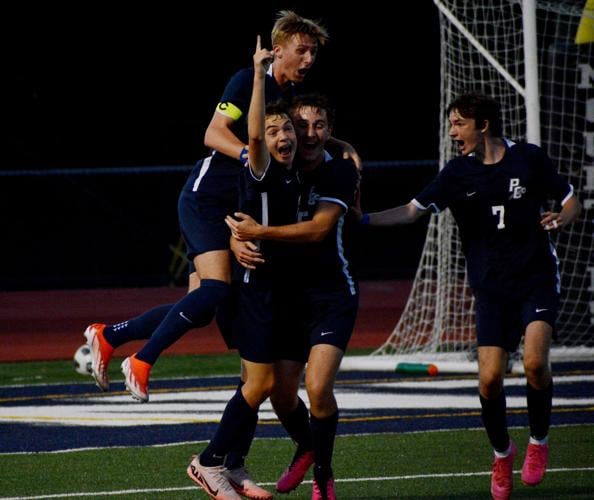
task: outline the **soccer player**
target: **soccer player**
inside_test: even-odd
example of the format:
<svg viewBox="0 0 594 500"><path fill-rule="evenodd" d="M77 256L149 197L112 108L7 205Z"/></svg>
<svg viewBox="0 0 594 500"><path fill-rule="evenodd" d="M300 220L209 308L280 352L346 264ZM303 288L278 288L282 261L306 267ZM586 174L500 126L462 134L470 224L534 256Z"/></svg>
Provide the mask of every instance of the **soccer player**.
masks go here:
<svg viewBox="0 0 594 500"><path fill-rule="evenodd" d="M256 271L243 270L238 291L238 310L236 339L246 376L246 381L229 401L213 438L199 457L194 456L187 470L189 477L212 497L223 500L239 498L223 464L225 457L233 448L236 441L242 439L245 433L253 433L259 405L269 397L274 385L274 364L275 348L285 340L274 334L280 330L273 326L277 304L292 304L286 297L291 291L291 284L281 276L284 266L282 246L271 242L262 242L261 251L266 260ZM240 208L251 214L263 223L284 224L296 221L299 198L299 183L293 163L297 144L295 132L285 103L273 102L265 106L265 82L266 72L272 61L274 52L261 48L259 35L254 55L253 90L248 116L249 147L248 168L241 173ZM257 498L273 498L270 493Z"/></svg>
<svg viewBox="0 0 594 500"><path fill-rule="evenodd" d="M180 196L179 207L180 226L186 242L188 256L196 270L190 277L189 294L176 304L159 306L133 319L109 326L97 323L89 326L85 332L93 357L93 377L101 390L109 390L108 366L115 348L131 340L151 338L140 351L125 360L122 366L128 391L139 401L148 401L148 382L151 368L161 353L190 329L207 325L212 319L216 308L228 297L231 272L229 253L229 232L223 218L237 209L238 177L247 155L245 111L248 107L252 89L253 69L247 68L236 73L229 81L205 135L205 144L215 150L212 156L198 162L186 183ZM327 42L328 34L322 26L291 11L280 11L272 31L274 62L266 75L265 92L267 101L296 93L316 59L318 48ZM360 164L360 158L349 144L331 137L335 149Z"/></svg>
<svg viewBox="0 0 594 500"><path fill-rule="evenodd" d="M278 241L289 245L294 257L291 265L293 276L292 284L303 296L299 313L307 322L303 326L304 356L289 356L285 351L275 363L275 387L270 399L282 423L298 446L291 464L275 485L278 492L287 493L299 485L310 466L315 462L312 500L335 498L333 474L331 463L339 413L334 393L334 385L339 366L352 333L358 306L358 287L354 277L350 257L348 208L353 204L358 184L358 172L353 164L339 158L333 159L323 150L332 131L334 114L326 99L316 94L295 97L291 104L291 116L297 132L298 151L296 160L302 185L299 223L281 226L259 224L246 214L240 213L226 219L234 237L243 240ZM296 395L306 361L307 367L305 383L311 407L309 419L304 402ZM301 352L293 347L289 352Z"/></svg>
<svg viewBox="0 0 594 500"><path fill-rule="evenodd" d="M108 366L115 348L131 340L152 338L142 350L124 362L123 369L126 379L126 385L134 397L142 401L148 401L148 381L151 368L161 352L174 342L190 328L208 324L216 307L224 303L227 296L230 276L229 253L229 232L223 221L225 216L237 209L237 180L247 154L245 112L248 107L251 93L253 68L238 71L229 81L205 135L205 143L218 151L196 165L183 188L178 207L182 233L185 239L189 258L197 271L190 274L189 295L177 303L158 306L133 319L109 326L98 323L89 326L84 334L92 350L93 376L99 388L109 390ZM266 76L266 99L270 100L282 95L289 96L300 91L301 85L316 58L319 47L325 44L328 35L324 27L291 11L280 11L272 31L274 61ZM244 476L243 459L248 447L228 455L226 465L232 471ZM349 144L331 137L334 152L352 158L360 167L361 161L356 152ZM219 321L219 326L228 345L227 329ZM253 484L243 479L242 484L252 489ZM223 315L218 311L217 320ZM246 447L251 439L245 439Z"/></svg>
<svg viewBox="0 0 594 500"><path fill-rule="evenodd" d="M552 402L553 384L549 355L559 306L560 282L557 256L548 232L560 230L575 220L581 212L581 206L570 185L557 174L552 163L541 148L531 144L515 143L503 137L499 104L484 95L468 94L458 97L448 108L450 138L456 143L461 155L448 163L435 179L408 204L383 211L363 215L361 222L376 226L386 226L413 222L430 209L439 212L449 207L458 225L470 283L476 300L476 327L479 369L479 393L483 422L494 451L491 492L494 499L509 499L513 486L513 464L517 448L508 435L504 383L508 353L515 351L524 336L524 366L527 379L526 388L530 436L521 475L523 484L535 486L543 480L548 460L548 435ZM555 198L561 205L560 211L544 210L549 198Z"/></svg>

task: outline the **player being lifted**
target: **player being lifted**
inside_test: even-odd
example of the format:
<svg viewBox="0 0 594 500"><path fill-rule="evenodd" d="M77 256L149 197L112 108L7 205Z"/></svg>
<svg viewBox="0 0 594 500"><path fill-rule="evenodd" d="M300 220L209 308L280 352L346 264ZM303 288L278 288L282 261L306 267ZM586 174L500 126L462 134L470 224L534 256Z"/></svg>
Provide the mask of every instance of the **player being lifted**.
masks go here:
<svg viewBox="0 0 594 500"><path fill-rule="evenodd" d="M127 387L135 399L146 402L149 397L148 383L151 369L161 352L190 329L208 324L228 293L230 277L229 250L229 232L223 218L237 209L238 178L247 156L247 144L246 115L252 90L253 68L247 68L235 74L227 85L205 135L205 144L216 150L211 156L199 162L190 175L181 193L178 207L181 230L186 243L188 257L196 270L190 275L189 294L177 303L158 306L137 317L114 325L94 324L87 328L85 335L93 353L93 376L99 388L109 390L108 366L116 348L130 341L150 338L143 348L124 362L123 367ZM303 82L316 59L319 48L327 41L328 35L324 27L291 11L280 11L272 31L274 61L265 78L265 99L270 101L282 96L290 96L300 92ZM258 495L258 487L245 477L243 461L250 440L246 439L245 443L235 443L239 450L228 455L226 465L246 488L243 493L253 492ZM360 165L360 159L350 145L334 138L329 138L334 152L351 157Z"/></svg>
<svg viewBox="0 0 594 500"><path fill-rule="evenodd" d="M237 209L238 177L247 156L247 138L245 112L248 108L252 89L253 69L247 68L236 73L229 81L205 135L205 144L215 150L211 156L198 162L187 181L180 196L179 207L180 226L186 243L188 256L196 270L190 276L189 293L177 303L158 306L135 318L110 326L98 323L89 326L84 333L93 355L93 376L99 388L104 391L109 389L108 367L115 348L129 341L149 338L148 342L136 353L125 360L122 366L128 391L138 400L147 401L149 397L148 384L151 369L161 352L171 345L190 329L205 326L212 320L216 309L228 297L231 272L229 253L229 231L223 219ZM299 92L301 85L316 59L318 48L326 43L328 36L326 30L319 24L289 11L280 11L272 31L274 62L266 75L265 90L267 102L282 96L289 97ZM335 138L330 138L330 142L336 151L353 159L360 165L359 157L350 145Z"/></svg>

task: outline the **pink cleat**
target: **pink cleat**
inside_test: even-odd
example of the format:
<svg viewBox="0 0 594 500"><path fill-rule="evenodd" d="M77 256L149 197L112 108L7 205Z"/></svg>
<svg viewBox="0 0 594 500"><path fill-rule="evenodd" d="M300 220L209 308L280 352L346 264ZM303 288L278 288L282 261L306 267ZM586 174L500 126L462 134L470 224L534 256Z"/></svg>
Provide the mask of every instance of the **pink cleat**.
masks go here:
<svg viewBox="0 0 594 500"><path fill-rule="evenodd" d="M548 444L541 444L543 445L529 443L527 448L526 455L522 468L521 479L523 484L527 486L535 486L542 482L546 471L548 458Z"/></svg>
<svg viewBox="0 0 594 500"><path fill-rule="evenodd" d="M276 489L279 493L287 493L293 490L299 486L303 480L307 472L314 462L314 455L313 451L308 451L295 458L289 466L283 473L277 482Z"/></svg>
<svg viewBox="0 0 594 500"><path fill-rule="evenodd" d="M92 375L96 383L97 387L103 391L108 391L109 387L108 366L112 356L114 349L105 339L103 334L106 324L95 323L87 327L84 333L88 345L91 351L92 365Z"/></svg>
<svg viewBox="0 0 594 500"><path fill-rule="evenodd" d="M312 489L312 493L311 500L336 500L336 497L334 489L334 482L333 478L329 478L324 485L319 484L317 480L314 478Z"/></svg>
<svg viewBox="0 0 594 500"><path fill-rule="evenodd" d="M121 365L122 372L125 377L125 384L126 388L133 398L141 402L146 402L149 400L148 383L150 372L152 365L136 358L134 353L132 356L126 358Z"/></svg>
<svg viewBox="0 0 594 500"><path fill-rule="evenodd" d="M495 457L492 468L491 489L491 493L494 500L508 500L511 496L513 485L513 463L517 450L515 444L510 441L510 452L508 456L503 458Z"/></svg>

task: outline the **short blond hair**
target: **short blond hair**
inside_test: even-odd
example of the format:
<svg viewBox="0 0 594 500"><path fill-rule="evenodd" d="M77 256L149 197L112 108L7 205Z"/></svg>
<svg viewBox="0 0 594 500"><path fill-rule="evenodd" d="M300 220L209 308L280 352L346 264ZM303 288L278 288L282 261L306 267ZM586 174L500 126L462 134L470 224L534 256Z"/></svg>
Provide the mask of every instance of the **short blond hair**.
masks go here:
<svg viewBox="0 0 594 500"><path fill-rule="evenodd" d="M276 21L273 27L271 35L272 45L276 45L281 44L286 41L295 34L303 34L308 35L315 39L319 46L323 46L329 38L326 28L321 25L319 21L315 21L302 17L290 10L283 10L278 12Z"/></svg>

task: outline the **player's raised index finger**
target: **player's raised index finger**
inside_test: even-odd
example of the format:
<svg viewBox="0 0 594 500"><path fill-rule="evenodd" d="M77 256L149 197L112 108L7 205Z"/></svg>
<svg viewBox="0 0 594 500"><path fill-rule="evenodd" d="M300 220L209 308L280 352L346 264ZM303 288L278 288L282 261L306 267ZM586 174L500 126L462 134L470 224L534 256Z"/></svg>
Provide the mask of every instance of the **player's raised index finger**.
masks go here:
<svg viewBox="0 0 594 500"><path fill-rule="evenodd" d="M256 49L258 52L261 48L261 39L260 35L257 35L257 40Z"/></svg>

